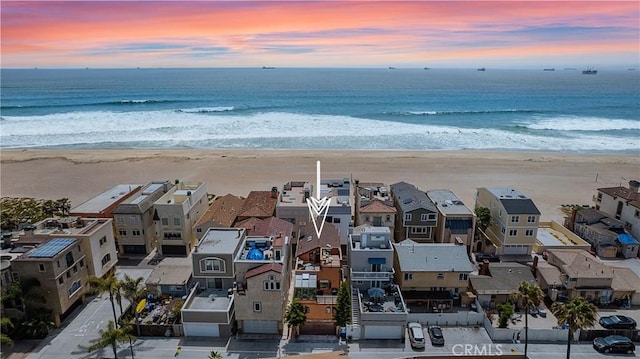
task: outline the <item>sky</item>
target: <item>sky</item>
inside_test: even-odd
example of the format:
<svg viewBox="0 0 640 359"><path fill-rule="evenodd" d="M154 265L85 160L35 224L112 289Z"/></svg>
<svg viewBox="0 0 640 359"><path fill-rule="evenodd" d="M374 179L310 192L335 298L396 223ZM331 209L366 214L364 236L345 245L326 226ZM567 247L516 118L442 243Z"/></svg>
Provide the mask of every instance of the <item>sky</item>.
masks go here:
<svg viewBox="0 0 640 359"><path fill-rule="evenodd" d="M464 68L468 67L521 68L577 67L622 68L640 67L640 2L636 1L468 1L179 1L41 1L13 1L2 0L0 4L1 68L124 68L147 67L375 67L418 68L429 67Z"/></svg>

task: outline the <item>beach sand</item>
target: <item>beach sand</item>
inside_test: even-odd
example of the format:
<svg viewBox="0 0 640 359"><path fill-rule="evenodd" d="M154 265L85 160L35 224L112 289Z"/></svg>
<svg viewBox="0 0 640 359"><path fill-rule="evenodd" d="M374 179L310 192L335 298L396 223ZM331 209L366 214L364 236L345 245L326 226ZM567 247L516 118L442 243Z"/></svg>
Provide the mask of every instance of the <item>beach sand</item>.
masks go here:
<svg viewBox="0 0 640 359"><path fill-rule="evenodd" d="M562 221L563 215L560 209L562 204L592 204L592 197L599 187L626 186L631 179L640 179L640 157L615 155L581 155L546 153L453 151L420 152L393 151L245 150L30 150L3 150L0 154L0 193L3 197L70 198L73 207L117 184L143 184L156 180L205 181L209 193L217 195L232 194L246 196L250 190L267 190L293 180L314 182L316 177L316 160L321 160L322 178L342 178L347 177L365 182L382 182L388 185L401 181L413 184L423 191L435 189L451 189L470 208L474 207L475 189L479 187L507 186L516 188L532 198L542 213L542 220Z"/></svg>

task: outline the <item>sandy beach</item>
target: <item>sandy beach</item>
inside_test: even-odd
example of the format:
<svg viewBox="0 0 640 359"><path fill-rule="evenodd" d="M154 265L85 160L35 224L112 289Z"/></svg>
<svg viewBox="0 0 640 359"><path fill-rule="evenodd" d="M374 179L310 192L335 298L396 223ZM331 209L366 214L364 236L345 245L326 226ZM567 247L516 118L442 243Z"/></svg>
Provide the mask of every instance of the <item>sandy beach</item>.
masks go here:
<svg viewBox="0 0 640 359"><path fill-rule="evenodd" d="M561 204L590 204L596 188L622 185L626 186L630 179L640 179L640 157L615 155L582 155L547 153L452 151L430 152L384 151L230 150L29 150L3 150L0 154L0 194L4 197L69 198L74 206L120 183L142 184L155 180L205 181L209 194L222 195L229 193L245 196L252 190L268 190L292 180L315 181L316 159L322 162L322 178L349 178L390 184L400 181L412 183L422 190L451 189L472 209L474 204L475 188L480 187L502 186L515 187L532 198L542 213L542 220L562 220Z"/></svg>

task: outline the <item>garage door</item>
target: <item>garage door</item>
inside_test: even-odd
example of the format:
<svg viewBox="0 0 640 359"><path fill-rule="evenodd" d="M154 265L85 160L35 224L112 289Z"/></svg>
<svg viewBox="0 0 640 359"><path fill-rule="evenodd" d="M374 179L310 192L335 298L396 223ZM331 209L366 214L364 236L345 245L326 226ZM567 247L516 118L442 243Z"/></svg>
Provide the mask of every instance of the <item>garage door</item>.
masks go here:
<svg viewBox="0 0 640 359"><path fill-rule="evenodd" d="M370 326L366 325L364 329L364 335L365 339L402 339L403 326Z"/></svg>
<svg viewBox="0 0 640 359"><path fill-rule="evenodd" d="M256 320L244 320L243 323L243 333L271 334L279 334L278 327L278 321Z"/></svg>
<svg viewBox="0 0 640 359"><path fill-rule="evenodd" d="M219 328L217 324L207 323L183 323L184 335L186 337L220 337Z"/></svg>
<svg viewBox="0 0 640 359"><path fill-rule="evenodd" d="M529 254L529 247L525 245L506 245L503 250L503 254L506 255L525 255Z"/></svg>

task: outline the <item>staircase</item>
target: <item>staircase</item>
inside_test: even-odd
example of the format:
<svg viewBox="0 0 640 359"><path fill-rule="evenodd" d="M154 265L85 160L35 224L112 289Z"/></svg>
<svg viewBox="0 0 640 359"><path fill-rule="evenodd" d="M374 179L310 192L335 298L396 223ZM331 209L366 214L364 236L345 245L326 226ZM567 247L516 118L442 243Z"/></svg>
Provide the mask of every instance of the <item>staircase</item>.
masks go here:
<svg viewBox="0 0 640 359"><path fill-rule="evenodd" d="M352 313L352 325L355 326L359 326L360 315L359 298L359 293L358 289L352 289L352 301L351 305Z"/></svg>

